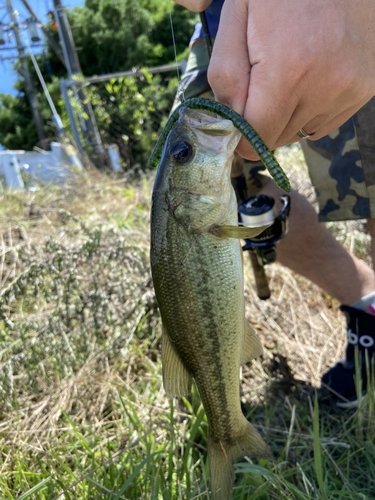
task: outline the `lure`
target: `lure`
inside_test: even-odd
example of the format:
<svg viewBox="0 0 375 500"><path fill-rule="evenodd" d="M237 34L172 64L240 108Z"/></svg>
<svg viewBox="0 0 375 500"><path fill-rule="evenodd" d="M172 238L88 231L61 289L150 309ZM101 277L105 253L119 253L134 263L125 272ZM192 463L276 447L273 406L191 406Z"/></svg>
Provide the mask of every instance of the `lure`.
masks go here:
<svg viewBox="0 0 375 500"><path fill-rule="evenodd" d="M234 125L242 134L256 152L274 180L279 187L286 192L290 192L290 183L288 178L273 154L266 145L257 133L246 120L233 110L221 103L204 98L189 98L177 107L166 123L154 148L150 157L149 162L151 166L157 167L161 157L164 144L169 133L178 118L181 107L186 106L192 109L199 109L209 111L215 113L223 118L231 120Z"/></svg>

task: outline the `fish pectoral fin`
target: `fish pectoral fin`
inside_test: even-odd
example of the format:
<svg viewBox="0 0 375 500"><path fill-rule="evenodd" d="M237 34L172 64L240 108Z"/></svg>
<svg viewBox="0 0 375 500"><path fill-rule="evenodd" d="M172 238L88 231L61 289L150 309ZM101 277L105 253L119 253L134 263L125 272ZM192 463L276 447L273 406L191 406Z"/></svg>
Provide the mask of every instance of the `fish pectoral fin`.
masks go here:
<svg viewBox="0 0 375 500"><path fill-rule="evenodd" d="M271 225L269 224L264 226L253 228L242 226L218 225L211 228L211 232L215 235L221 238L235 238L240 239L253 238L261 233Z"/></svg>
<svg viewBox="0 0 375 500"><path fill-rule="evenodd" d="M180 358L176 352L168 335L165 329L163 327L162 350L162 361L163 383L166 394L170 397L186 396L191 392L192 377L183 364Z"/></svg>
<svg viewBox="0 0 375 500"><path fill-rule="evenodd" d="M263 351L262 345L254 329L245 317L244 319L244 344L241 359L241 364L245 364L261 355Z"/></svg>

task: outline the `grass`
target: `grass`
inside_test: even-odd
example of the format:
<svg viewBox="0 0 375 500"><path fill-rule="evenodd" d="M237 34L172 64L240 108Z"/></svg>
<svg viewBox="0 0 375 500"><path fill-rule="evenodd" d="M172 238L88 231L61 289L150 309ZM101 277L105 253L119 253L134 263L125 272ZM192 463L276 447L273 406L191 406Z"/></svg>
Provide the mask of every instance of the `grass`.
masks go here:
<svg viewBox="0 0 375 500"><path fill-rule="evenodd" d="M165 397L161 382L160 340L161 326L151 284L148 255L150 192L152 179L112 180L95 173L76 179L67 188L45 187L32 193L0 192L0 499L115 499L138 500L208 499L207 421L196 392L188 399L170 401ZM268 269L272 294L270 301L259 301L251 284L251 271L246 261L246 283L247 315L258 331L266 351L261 359L244 368L241 387L243 410L273 449L274 462L238 463L233 499L375 499L375 403L372 395L356 410L340 410L318 405L314 392L322 373L340 357L345 343L343 319L334 300L310 283L275 264ZM331 226L337 237L365 260L369 239L359 222ZM286 163L293 162L292 181L313 202L313 193L296 147L282 151Z"/></svg>

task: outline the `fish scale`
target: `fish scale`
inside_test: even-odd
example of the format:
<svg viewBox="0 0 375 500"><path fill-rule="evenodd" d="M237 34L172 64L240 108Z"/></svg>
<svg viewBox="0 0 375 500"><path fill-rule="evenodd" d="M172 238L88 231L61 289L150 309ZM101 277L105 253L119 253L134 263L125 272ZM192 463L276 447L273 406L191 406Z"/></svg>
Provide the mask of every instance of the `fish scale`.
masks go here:
<svg viewBox="0 0 375 500"><path fill-rule="evenodd" d="M195 375L195 380L203 400L206 386L212 388L212 381L220 381L221 359L230 359L234 352L238 359L243 341L235 332L243 328L243 317L230 317L227 312L243 306L243 283L237 279L242 273L239 241L234 240L229 242L217 242L215 237L210 235L202 235L193 242L193 246L180 244L184 239L182 234L178 243L172 242L169 255L168 272L174 279L168 279L164 286L162 303L169 304L166 308L160 306L168 333L176 348L183 358L186 368ZM238 396L238 373L232 372L231 391L234 396ZM218 359L205 371L200 370L209 355ZM186 331L186 325L189 325L188 335L177 335L173 332ZM202 336L202 331L215 333L212 335ZM211 400L207 399L206 412L210 413L208 405ZM181 266L181 259L185 256L184 262Z"/></svg>

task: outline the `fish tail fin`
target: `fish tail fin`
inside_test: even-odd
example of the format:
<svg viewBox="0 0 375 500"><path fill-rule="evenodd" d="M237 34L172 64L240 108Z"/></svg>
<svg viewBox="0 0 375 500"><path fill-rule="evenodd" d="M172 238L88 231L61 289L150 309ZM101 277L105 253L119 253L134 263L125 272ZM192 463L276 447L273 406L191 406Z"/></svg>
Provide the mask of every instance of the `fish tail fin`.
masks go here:
<svg viewBox="0 0 375 500"><path fill-rule="evenodd" d="M234 473L233 463L230 459L224 447L220 443L208 441L208 449L210 468L210 478L211 500L229 500L232 490L235 476Z"/></svg>
<svg viewBox="0 0 375 500"><path fill-rule="evenodd" d="M210 437L208 444L208 448L210 467L210 476L211 496L212 500L230 500L235 477L233 464L246 456L261 458L263 457L270 458L271 455L268 447L255 428L246 420L246 426L243 433L237 436L236 440L230 444L220 442Z"/></svg>

